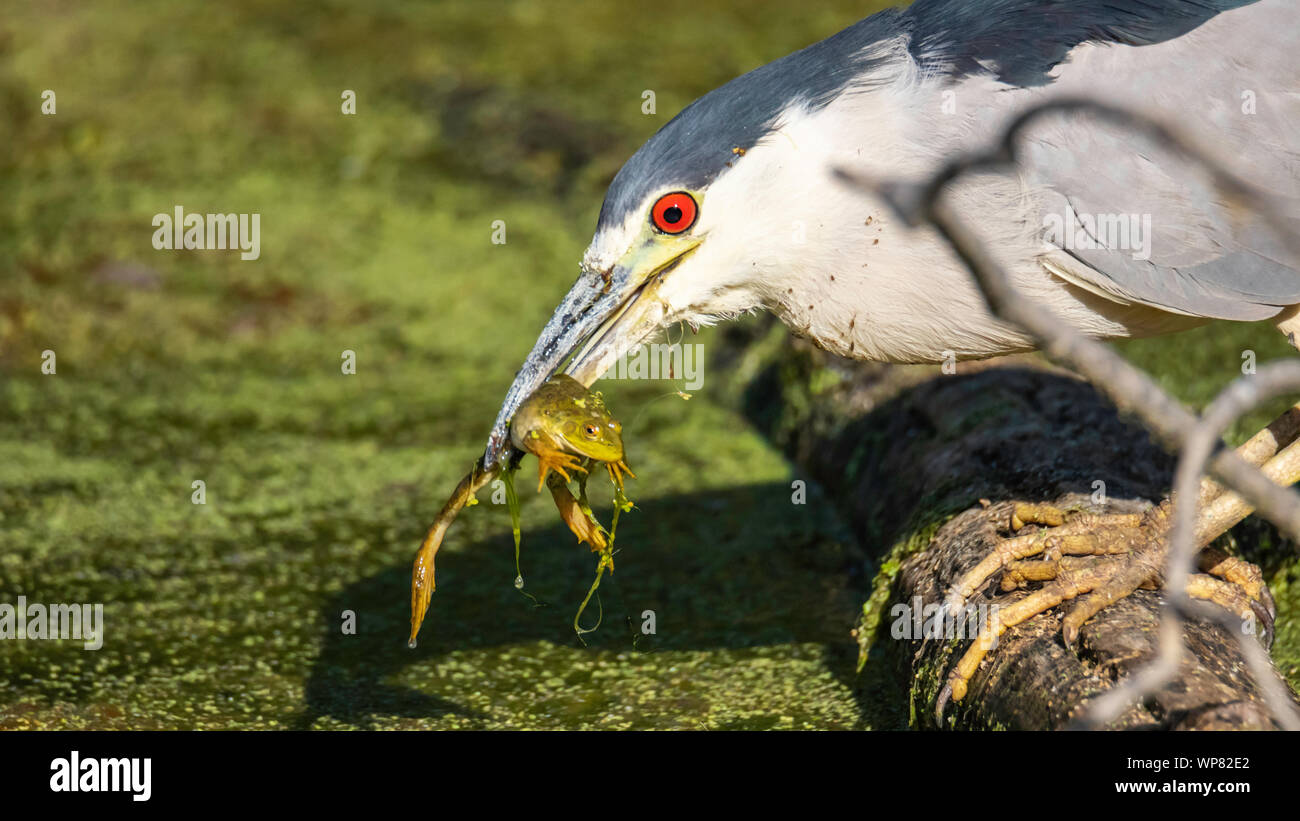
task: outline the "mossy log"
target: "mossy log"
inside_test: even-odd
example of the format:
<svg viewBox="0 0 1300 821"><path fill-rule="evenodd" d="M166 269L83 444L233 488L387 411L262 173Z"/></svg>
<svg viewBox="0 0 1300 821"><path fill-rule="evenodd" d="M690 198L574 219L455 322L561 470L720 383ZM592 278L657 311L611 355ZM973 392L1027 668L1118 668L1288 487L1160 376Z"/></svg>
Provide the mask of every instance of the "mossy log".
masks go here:
<svg viewBox="0 0 1300 821"><path fill-rule="evenodd" d="M1005 536L1014 502L1046 502L1064 508L1116 513L1138 511L1167 495L1175 461L1134 421L1125 419L1087 383L1032 358L960 365L955 375L934 368L903 368L845 362L784 338L783 330L757 334L751 329L726 336L719 362L737 377L731 389L736 401L837 503L873 559L874 589L855 632L866 664L894 664L909 694L912 725L933 728L936 702L948 673L970 644L969 639L912 636L904 605L941 603L944 591ZM1140 591L1101 612L1084 626L1073 650L1061 640L1061 606L1008 630L975 674L963 701L948 706L943 726L959 728L1056 729L1067 727L1096 695L1149 662L1156 652L1161 599L1157 591ZM1217 625L1193 621L1185 629L1187 650L1177 677L1112 723L1112 728L1183 729L1272 728L1276 725L1240 654L1236 638ZM996 576L969 603L1007 605L1028 592L1001 593Z"/></svg>

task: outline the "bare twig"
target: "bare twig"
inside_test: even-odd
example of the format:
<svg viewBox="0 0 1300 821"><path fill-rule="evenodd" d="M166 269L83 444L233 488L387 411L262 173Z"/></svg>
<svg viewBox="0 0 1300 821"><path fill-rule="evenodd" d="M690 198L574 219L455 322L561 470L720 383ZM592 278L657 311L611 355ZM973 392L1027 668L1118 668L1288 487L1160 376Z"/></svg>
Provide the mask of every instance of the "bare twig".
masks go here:
<svg viewBox="0 0 1300 821"><path fill-rule="evenodd" d="M1173 519L1170 554L1165 578L1167 606L1161 629L1161 649L1157 660L1139 673L1096 699L1082 725L1089 728L1102 726L1119 717L1129 704L1164 685L1175 675L1185 647L1182 638L1185 616L1195 615L1215 621L1238 637L1241 651L1276 717L1287 730L1300 730L1300 716L1261 645L1223 610L1195 602L1185 593L1197 552L1195 502L1205 465L1224 431L1235 419L1276 395L1300 391L1300 362L1290 361L1262 366L1256 374L1240 377L1221 392L1204 412L1200 422L1184 445L1175 475Z"/></svg>
<svg viewBox="0 0 1300 821"><path fill-rule="evenodd" d="M993 314L1026 330L1048 356L1081 372L1120 407L1136 413L1167 449L1181 453L1175 491L1175 522L1165 574L1167 595L1156 660L1095 701L1088 723L1103 723L1121 712L1133 700L1162 686L1176 672L1183 650L1183 618L1192 614L1232 627L1226 613L1190 600L1184 589L1195 555L1194 516L1200 478L1207 464L1214 477L1237 493L1287 534L1300 538L1300 499L1218 441L1234 418L1280 392L1300 390L1300 365L1270 367L1227 388L1199 418L1107 346L1079 334L1037 302L1017 292L1004 271L973 232L940 196L949 184L969 172L1006 170L1018 164L1017 140L1030 124L1053 112L1084 112L1152 137L1204 166L1223 197L1257 212L1295 255L1300 255L1300 238L1291 235L1271 200L1230 173L1211 156L1168 127L1142 115L1087 99L1062 97L1033 107L1013 118L990 149L957 155L930 179L919 184L874 181L848 169L835 169L840 178L880 194L910 226L933 225L973 274ZM1286 729L1300 729L1300 716L1257 641L1245 637L1237 624L1242 651L1274 716Z"/></svg>

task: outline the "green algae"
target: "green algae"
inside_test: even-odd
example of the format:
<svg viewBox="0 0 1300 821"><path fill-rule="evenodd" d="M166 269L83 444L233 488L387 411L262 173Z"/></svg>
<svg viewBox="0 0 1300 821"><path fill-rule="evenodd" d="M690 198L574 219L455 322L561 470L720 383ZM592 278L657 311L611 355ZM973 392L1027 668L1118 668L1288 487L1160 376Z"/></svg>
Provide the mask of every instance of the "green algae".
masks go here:
<svg viewBox="0 0 1300 821"><path fill-rule="evenodd" d="M574 275L610 177L635 148L690 100L742 72L841 28L871 10L845 0L747 28L747 35L721 47L715 33L780 7L768 0L731 10L680 3L638 12L586 0L555 16L542 2L484 6L478 1L284 9L236 0L218 14L150 0L126 8L21 6L0 19L0 176L8 183L0 213L0 600L103 601L107 643L94 653L65 642L0 642L0 728L852 728L877 720L842 651L859 593L843 571L852 552L830 507L797 511L770 502L787 496L792 467L756 432L710 396L713 373L691 403L650 401L681 384L621 382L601 388L625 413L644 514L620 520L618 584L603 592L606 614L632 615L640 650L619 630L602 630L582 649L558 608L536 608L513 587L506 506L487 502L456 521L438 558L439 582L417 651L405 648L410 562L433 513L476 457L512 376ZM546 601L580 601L589 581L590 557L556 523L553 505L524 493L518 500L530 591ZM155 252L151 216L174 208L262 213L262 257L253 263L219 252ZM678 57L627 47L654 32ZM58 91L58 116L39 115L44 88ZM339 112L341 89L357 91L357 115ZM57 375L39 373L43 350L57 351ZM640 111L647 83L658 93L656 114ZM507 244L491 244L492 221L506 221ZM356 352L356 374L340 373L342 351ZM194 480L206 482L206 505L191 504ZM648 610L658 614L657 633L639 633ZM343 611L356 614L357 633L342 633Z"/></svg>
<svg viewBox="0 0 1300 821"><path fill-rule="evenodd" d="M447 491L476 457L513 373L574 276L609 178L638 145L692 99L742 72L838 30L883 4L836 0L794 13L773 0L709 7L673 0L639 11L583 0L556 16L543 3L324 4L316 9L227 2L220 15L149 0L122 7L18 5L0 21L0 176L8 183L0 213L0 600L103 601L109 633L103 650L88 653L67 642L0 642L0 728L398 728L807 729L906 727L901 695L869 665L859 678L850 630L871 591L850 577L859 557L829 501L788 506L793 469L770 442L713 395L731 374L712 372L692 403L651 402L674 385L619 383L605 389L636 423L627 432L643 483L638 516L627 519L610 612L657 613L659 627L636 647L612 629L580 648L565 617L529 605L512 587L505 519L492 504L458 520L439 558L440 581L418 651L405 648L410 558ZM1271 327L1221 324L1173 339L1127 343L1123 350L1197 405L1233 373L1246 346L1265 358L1284 354ZM263 214L263 258L254 264L223 254L153 251L150 218L175 206ZM519 498L519 526L530 538L529 587L552 600L579 600L591 561L555 523L551 504ZM1300 589L1292 559L1271 571L1281 613L1274 657L1300 682ZM787 334L777 326L733 372L752 375ZM358 90L358 115L341 116L337 101L342 88ZM59 115L39 115L40 92L58 90ZM58 352L58 375L39 374L43 350ZM506 220L508 243L490 244L491 223ZM654 116L640 111L647 84L659 94ZM339 373L342 351L357 352L356 375ZM207 504L190 503L197 479L207 483ZM341 632L342 612L357 614L357 634ZM692 340L714 346L717 330Z"/></svg>

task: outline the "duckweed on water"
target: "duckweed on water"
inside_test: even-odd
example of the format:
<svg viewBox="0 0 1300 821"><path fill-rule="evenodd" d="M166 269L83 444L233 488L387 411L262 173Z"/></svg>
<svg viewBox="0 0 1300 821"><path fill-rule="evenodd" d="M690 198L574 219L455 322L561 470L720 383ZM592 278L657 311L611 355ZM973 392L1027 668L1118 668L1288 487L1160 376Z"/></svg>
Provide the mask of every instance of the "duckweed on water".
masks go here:
<svg viewBox="0 0 1300 821"><path fill-rule="evenodd" d="M0 101L37 100L55 77L76 101L51 118L14 103L0 120L6 208L0 208L0 600L103 601L107 639L96 653L55 642L0 642L0 729L257 729L906 728L906 699L884 665L869 664L857 678L850 630L869 594L850 531L830 504L776 505L802 475L720 395L717 370L689 403L654 402L666 383L618 379L603 389L613 406L639 409L625 428L653 448L633 455L655 482L636 499L642 514L619 521L621 583L600 590L658 618L652 653L634 653L607 630L570 643L568 613L531 609L509 585L503 518L467 515L445 545L454 582L438 593L437 626L413 653L394 640L409 616L401 595L430 512L479 455L484 427L583 256L609 179L644 140L693 99L755 66L837 31L887 3L829 0L795 16L778 0L718 5L672 0L641 10L599 0L573 0L564 16L525 0L487 17L479 0L383 5L383 14L341 14L330 4L285 11L253 0L229 0L218 19L194 4L141 0L128 5L11 4L0 23ZM1117 347L1190 405L1203 407L1252 349L1261 361L1293 354L1273 327L1231 323ZM166 204L194 201L233 211L265 210L270 241L256 265L218 254L153 252L149 219ZM1278 540L1269 573L1280 605L1275 657L1293 685L1300 681L1300 577L1292 544ZM586 551L532 551L527 589L543 598L580 601L589 579ZM547 505L520 498L520 522L535 544L572 542ZM306 88L369 88L363 116L345 117ZM657 115L617 103L649 73L661 78ZM1234 444L1281 412L1269 406L1234 427ZM482 228L504 215L510 226L509 245L488 246ZM651 31L675 56L630 47ZM359 353L357 374L339 375L340 348ZM58 375L36 368L44 349L58 350ZM207 480L207 505L190 504L193 480ZM743 30L731 49L717 50L716 32ZM356 635L338 630L342 610L358 614ZM171 32L163 66L156 31ZM95 43L67 61L68 44ZM724 329L701 331L706 350Z"/></svg>

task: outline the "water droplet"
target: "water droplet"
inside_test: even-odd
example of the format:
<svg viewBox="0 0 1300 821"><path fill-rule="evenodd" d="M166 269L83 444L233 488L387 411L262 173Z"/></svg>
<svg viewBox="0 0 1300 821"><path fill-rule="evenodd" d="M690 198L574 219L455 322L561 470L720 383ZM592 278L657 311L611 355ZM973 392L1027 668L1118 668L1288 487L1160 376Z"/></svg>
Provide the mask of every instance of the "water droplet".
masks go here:
<svg viewBox="0 0 1300 821"><path fill-rule="evenodd" d="M516 588L522 590L524 586L524 581L521 575L516 577L514 584Z"/></svg>

